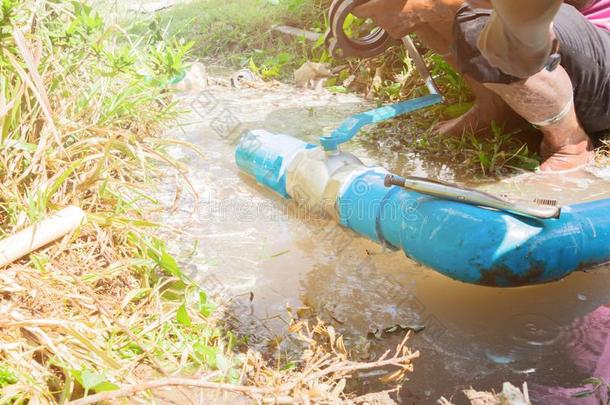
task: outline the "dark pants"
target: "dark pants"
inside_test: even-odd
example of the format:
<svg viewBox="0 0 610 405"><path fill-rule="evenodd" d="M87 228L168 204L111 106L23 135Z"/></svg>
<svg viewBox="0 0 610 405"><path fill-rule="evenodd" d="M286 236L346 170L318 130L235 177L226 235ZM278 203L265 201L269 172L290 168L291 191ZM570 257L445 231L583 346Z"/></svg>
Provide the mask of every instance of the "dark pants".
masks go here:
<svg viewBox="0 0 610 405"><path fill-rule="evenodd" d="M560 44L561 64L571 79L574 90L574 103L577 116L585 131L592 136L599 135L610 130L610 33L593 25L574 7L563 4L554 21L554 30ZM506 74L490 65L477 49L477 41L480 33L490 16L491 10L483 9L473 9L464 5L457 13L454 26L454 51L461 72L482 83L511 83L521 79Z"/></svg>

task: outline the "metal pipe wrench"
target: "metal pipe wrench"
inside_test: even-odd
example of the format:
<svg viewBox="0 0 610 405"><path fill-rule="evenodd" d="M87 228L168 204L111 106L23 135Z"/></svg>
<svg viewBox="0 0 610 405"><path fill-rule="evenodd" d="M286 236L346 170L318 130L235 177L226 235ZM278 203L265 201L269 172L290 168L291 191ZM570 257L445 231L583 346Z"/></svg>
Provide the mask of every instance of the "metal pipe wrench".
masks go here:
<svg viewBox="0 0 610 405"><path fill-rule="evenodd" d="M347 35L344 30L344 25L348 16L352 13L353 9L369 1L370 0L334 0L329 10L329 23L330 27L325 35L325 44L333 57L338 59L351 57L360 58L370 58L382 54L390 47L399 43L399 41L393 38L381 28L374 28L371 32L360 38L352 38ZM409 56L413 61L416 68L425 81L427 87L432 94L440 94L440 93L430 74L421 56L417 50L412 40L409 36L405 36L401 40L406 49Z"/></svg>

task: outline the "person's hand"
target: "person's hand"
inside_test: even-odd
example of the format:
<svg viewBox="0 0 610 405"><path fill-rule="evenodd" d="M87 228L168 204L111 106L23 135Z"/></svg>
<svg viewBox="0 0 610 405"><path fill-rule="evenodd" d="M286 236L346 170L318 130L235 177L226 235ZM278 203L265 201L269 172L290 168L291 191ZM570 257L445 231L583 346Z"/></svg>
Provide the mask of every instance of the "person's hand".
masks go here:
<svg viewBox="0 0 610 405"><path fill-rule="evenodd" d="M371 0L366 3L355 8L352 13L359 18L372 18L378 26L385 30L388 34L394 38L399 39L413 32L416 26L422 23L422 17L418 11L424 3L428 3L428 7L423 8L430 8L429 4L431 0Z"/></svg>

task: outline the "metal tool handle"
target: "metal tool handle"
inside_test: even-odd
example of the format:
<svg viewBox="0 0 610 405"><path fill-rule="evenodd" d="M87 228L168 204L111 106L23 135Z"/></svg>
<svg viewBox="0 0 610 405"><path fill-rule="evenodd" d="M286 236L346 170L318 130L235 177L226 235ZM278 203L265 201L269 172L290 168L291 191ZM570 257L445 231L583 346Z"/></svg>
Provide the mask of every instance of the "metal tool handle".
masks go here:
<svg viewBox="0 0 610 405"><path fill-rule="evenodd" d="M514 203L485 192L468 188L463 188L454 184L424 178L412 176L403 177L389 174L384 178L384 184L387 188L393 185L401 187L438 198L467 204L495 209L530 218L539 219L555 219L560 217L561 211L561 207L542 206L530 206L523 204Z"/></svg>
<svg viewBox="0 0 610 405"><path fill-rule="evenodd" d="M410 36L408 35L402 38L402 42L406 49L409 57L411 58L419 74L423 78L428 89L431 94L436 94L441 95L440 91L436 85L422 57L415 46Z"/></svg>
<svg viewBox="0 0 610 405"><path fill-rule="evenodd" d="M410 37L406 36L403 41L409 55L413 60L416 68L426 83L426 85L431 94L369 111L354 115L346 120L335 130L330 135L321 137L320 142L323 148L328 152L336 151L340 144L344 143L352 139L359 131L364 126L393 118L400 115L422 109L437 104L442 103L444 100L421 56L414 45Z"/></svg>
<svg viewBox="0 0 610 405"><path fill-rule="evenodd" d="M320 142L323 147L326 151L334 151L338 149L339 145L352 139L359 131L364 126L393 118L397 116L431 106L442 102L442 96L435 94L425 96L361 113L352 116L346 120L335 130L330 135L321 137Z"/></svg>

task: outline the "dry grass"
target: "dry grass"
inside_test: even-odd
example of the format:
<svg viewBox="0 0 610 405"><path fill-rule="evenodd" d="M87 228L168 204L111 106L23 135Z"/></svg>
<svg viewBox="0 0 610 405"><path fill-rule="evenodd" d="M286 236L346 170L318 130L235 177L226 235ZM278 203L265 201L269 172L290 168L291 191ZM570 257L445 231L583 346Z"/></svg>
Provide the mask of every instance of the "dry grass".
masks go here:
<svg viewBox="0 0 610 405"><path fill-rule="evenodd" d="M73 204L82 207L88 214L89 223L62 241L0 271L0 402L62 402L96 391L115 388L116 383L139 381L137 368L145 365L163 376L166 369L179 370L186 362L178 340L165 325L184 304L184 289L174 301L162 297L182 274L162 243L149 234L154 224L147 222L143 201L151 202L144 194L147 183L161 164L173 164L154 137L161 131L162 124L175 115L163 84L180 62L180 51L140 38L139 46L117 27L106 27L99 15L79 3L4 0L1 5L0 124L4 152L0 161L1 230L9 235L35 222L59 208ZM169 339L168 347L157 347L155 338ZM171 67L158 63L166 57L173 58ZM154 46L157 54L146 50Z"/></svg>

